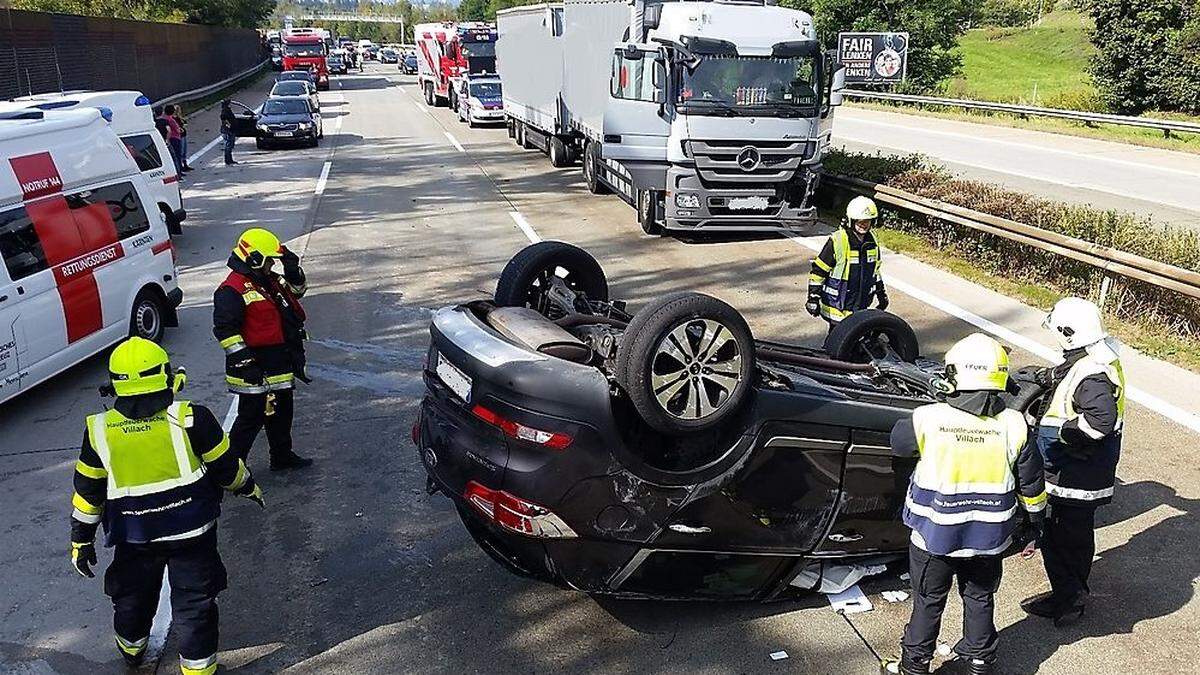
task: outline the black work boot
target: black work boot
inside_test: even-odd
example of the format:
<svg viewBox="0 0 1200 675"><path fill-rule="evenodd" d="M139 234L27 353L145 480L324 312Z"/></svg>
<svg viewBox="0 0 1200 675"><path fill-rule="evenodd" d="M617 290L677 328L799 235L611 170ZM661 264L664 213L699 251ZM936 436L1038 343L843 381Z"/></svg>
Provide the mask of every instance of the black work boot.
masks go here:
<svg viewBox="0 0 1200 675"><path fill-rule="evenodd" d="M129 654L123 650L119 650L128 668L135 669L139 668L143 663L146 651L145 648L135 654Z"/></svg>
<svg viewBox="0 0 1200 675"><path fill-rule="evenodd" d="M930 666L932 659L921 659L913 657L906 652L902 652L902 656L896 664L896 670L891 672L897 672L901 675L930 675Z"/></svg>
<svg viewBox="0 0 1200 675"><path fill-rule="evenodd" d="M968 665L970 675L992 675L995 671L994 664L980 659L969 658L964 660Z"/></svg>
<svg viewBox="0 0 1200 675"><path fill-rule="evenodd" d="M1052 591L1029 599L1022 603L1022 609L1032 615L1052 619L1056 627L1071 625L1082 617L1085 610L1087 592L1081 592L1068 599L1059 598Z"/></svg>
<svg viewBox="0 0 1200 675"><path fill-rule="evenodd" d="M279 471L305 468L313 464L313 459L304 458L289 450L287 453L281 453L277 455L272 455L270 459L270 471Z"/></svg>

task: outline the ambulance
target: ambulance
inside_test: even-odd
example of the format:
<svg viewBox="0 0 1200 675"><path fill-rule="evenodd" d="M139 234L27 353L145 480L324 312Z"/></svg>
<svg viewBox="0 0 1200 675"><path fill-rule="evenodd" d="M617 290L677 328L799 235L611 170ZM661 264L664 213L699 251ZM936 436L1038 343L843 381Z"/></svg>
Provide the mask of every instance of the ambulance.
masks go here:
<svg viewBox="0 0 1200 675"><path fill-rule="evenodd" d="M63 110L85 108L106 109L110 118L110 125L124 143L140 169L147 179L156 204L163 214L171 234L182 233L181 223L186 219L178 176L166 142L156 128L149 98L138 91L70 91L63 93L51 93L20 97L0 104L0 111L30 108L45 110Z"/></svg>
<svg viewBox="0 0 1200 675"><path fill-rule="evenodd" d="M73 110L18 109L0 112L0 333L0 404L133 334L159 341L166 327L178 325L176 310L183 297L178 284L174 248L155 194L124 143L108 124L109 111L90 107Z"/></svg>

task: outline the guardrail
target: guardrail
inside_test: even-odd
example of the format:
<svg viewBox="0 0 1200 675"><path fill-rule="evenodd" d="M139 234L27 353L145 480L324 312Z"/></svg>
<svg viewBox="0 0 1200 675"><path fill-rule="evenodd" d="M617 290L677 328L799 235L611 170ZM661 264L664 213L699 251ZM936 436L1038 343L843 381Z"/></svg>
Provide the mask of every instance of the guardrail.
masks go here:
<svg viewBox="0 0 1200 675"><path fill-rule="evenodd" d="M1200 123L1141 117L1126 116L982 101L922 96L884 92L876 92L857 90L844 90L842 95L853 98L961 108L1013 114L1021 116L1034 116L1060 118L1092 124L1108 124L1157 129L1167 137L1173 132L1200 133Z"/></svg>
<svg viewBox="0 0 1200 675"><path fill-rule="evenodd" d="M840 174L824 174L822 182L872 197L879 202L981 231L1094 266L1106 273L1127 277L1200 300L1200 273L1050 231L1026 224L920 196L892 187Z"/></svg>
<svg viewBox="0 0 1200 675"><path fill-rule="evenodd" d="M259 72L269 64L271 60L267 59L242 72L210 85L185 92L176 93L154 102L154 106L158 106L206 97L230 86Z"/></svg>

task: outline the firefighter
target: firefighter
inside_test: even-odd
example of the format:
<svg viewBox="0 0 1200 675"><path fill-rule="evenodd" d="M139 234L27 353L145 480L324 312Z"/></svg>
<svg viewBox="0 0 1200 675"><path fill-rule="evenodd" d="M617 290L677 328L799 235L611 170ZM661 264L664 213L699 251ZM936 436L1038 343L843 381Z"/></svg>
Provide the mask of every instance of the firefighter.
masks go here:
<svg viewBox="0 0 1200 675"><path fill-rule="evenodd" d="M878 209L873 199L860 195L849 202L846 212L846 220L840 228L832 233L811 267L806 309L811 316L824 318L832 327L854 312L868 308L876 299L878 309L887 310L889 299L880 272L881 262L881 250L871 231L878 218Z"/></svg>
<svg viewBox="0 0 1200 675"><path fill-rule="evenodd" d="M135 668L144 656L166 568L170 578L173 624L180 637L180 664L183 675L209 675L217 669L218 621L216 597L226 586L226 573L217 548L216 521L220 513L220 487L264 505L262 493L242 460L232 453L222 428L210 409L174 398L185 382L184 372L173 372L166 352L153 342L134 336L116 347L109 360L111 384L107 393L117 396L112 410L88 417L80 456L75 468L71 541L71 561L78 573L91 579L97 559L94 542L98 525L104 524L106 546L115 547L114 557L104 576L104 591L113 599L115 642L124 659Z"/></svg>
<svg viewBox="0 0 1200 675"><path fill-rule="evenodd" d="M1125 401L1125 379L1118 353L1119 346L1104 330L1098 306L1081 298L1063 298L1053 307L1042 326L1053 332L1063 352L1063 363L1039 372L1039 380L1052 394L1038 427L1037 441L1046 468L1046 488L1051 500L1042 543L1043 560L1052 591L1023 602L1024 609L1031 614L1053 619L1056 627L1072 622L1082 616L1090 589L1088 584L1095 547L1095 513L1097 508L1112 501L1121 446Z"/></svg>
<svg viewBox="0 0 1200 675"><path fill-rule="evenodd" d="M902 519L911 530L909 560L914 606L902 640L901 674L929 673L948 593L955 576L963 603L963 638L953 647L957 658L967 661L972 675L993 673L998 638L994 622L994 596L1001 579L1003 553L1013 544L1023 510L1036 531L1047 503L1041 460L1021 412L1007 409L1000 395L1008 385L1009 356L999 343L978 332L956 343L946 355L946 378L953 388L944 402L924 405L896 424L891 435L892 452L899 458L918 457L906 496Z"/></svg>
<svg viewBox="0 0 1200 675"><path fill-rule="evenodd" d="M252 228L240 236L227 263L230 273L214 294L214 334L226 354L226 380L230 391L238 395L236 418L230 432L231 449L245 460L259 432L265 427L269 445L271 471L302 468L312 464L312 460L300 457L293 451L291 430L294 405L293 389L296 378L309 382L305 372L304 329L305 313L298 299L306 292L306 278L297 255L287 249L274 234L262 228ZM282 276L273 270L276 260L282 264Z"/></svg>

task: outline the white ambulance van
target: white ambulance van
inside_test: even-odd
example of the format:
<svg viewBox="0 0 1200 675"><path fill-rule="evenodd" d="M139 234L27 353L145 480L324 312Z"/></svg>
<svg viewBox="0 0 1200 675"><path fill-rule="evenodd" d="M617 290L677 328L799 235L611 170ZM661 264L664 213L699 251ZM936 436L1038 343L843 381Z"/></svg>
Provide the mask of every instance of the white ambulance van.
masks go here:
<svg viewBox="0 0 1200 675"><path fill-rule="evenodd" d="M104 115L110 118L110 126L122 140L147 180L156 204L163 214L171 234L182 233L181 223L186 219L178 176L166 142L156 128L150 99L137 91L70 91L63 93L50 93L21 97L0 104L0 112L28 107L43 110L66 110L84 108L95 108L108 111Z"/></svg>
<svg viewBox="0 0 1200 675"><path fill-rule="evenodd" d="M1 403L131 335L160 340L166 327L177 325L176 309L182 300L169 233L153 192L123 143L97 108L62 111L16 110L0 113L0 380Z"/></svg>

